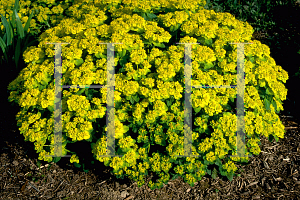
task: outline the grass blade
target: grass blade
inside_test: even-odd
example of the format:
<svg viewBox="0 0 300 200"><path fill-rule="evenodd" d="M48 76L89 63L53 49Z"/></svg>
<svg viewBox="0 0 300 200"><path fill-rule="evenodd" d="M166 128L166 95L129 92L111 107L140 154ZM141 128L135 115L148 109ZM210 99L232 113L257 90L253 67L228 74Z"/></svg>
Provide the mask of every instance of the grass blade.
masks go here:
<svg viewBox="0 0 300 200"><path fill-rule="evenodd" d="M25 41L24 44L23 42L21 46L23 47L21 51L24 52L25 51L27 46L23 46L26 45L28 42L29 37L27 36Z"/></svg>
<svg viewBox="0 0 300 200"><path fill-rule="evenodd" d="M13 42L14 34L15 36L14 30L11 25L11 21L9 19L9 23L8 23L10 31L10 37L11 43L9 44L13 44L14 40Z"/></svg>
<svg viewBox="0 0 300 200"><path fill-rule="evenodd" d="M16 18L16 20L18 35L22 38L24 38L24 29L23 29L21 21L16 10L14 8L14 11L13 11Z"/></svg>
<svg viewBox="0 0 300 200"><path fill-rule="evenodd" d="M0 38L0 45L6 61L7 59L6 50L5 52L6 48L6 45L2 38ZM2 57L1 60L2 62Z"/></svg>
<svg viewBox="0 0 300 200"><path fill-rule="evenodd" d="M7 33L5 33L3 37L3 41L5 42L7 37ZM6 46L6 45L5 44L5 46Z"/></svg>
<svg viewBox="0 0 300 200"><path fill-rule="evenodd" d="M19 0L15 0L14 8L12 8L16 10L17 13L19 10Z"/></svg>
<svg viewBox="0 0 300 200"><path fill-rule="evenodd" d="M20 47L21 49L20 44L20 40L21 40L18 36L17 44L15 52L15 59L16 69L18 67L18 63L20 55L21 51L20 53Z"/></svg>
<svg viewBox="0 0 300 200"><path fill-rule="evenodd" d="M16 19L14 13L12 16L12 20L11 24L14 30L16 27L16 22L15 24Z"/></svg>
<svg viewBox="0 0 300 200"><path fill-rule="evenodd" d="M13 13L12 18L12 23L11 23L14 30L16 27L16 17ZM19 2L20 1L16 0L14 5L13 10L16 10L17 13L19 9Z"/></svg>
<svg viewBox="0 0 300 200"><path fill-rule="evenodd" d="M11 28L7 21L5 17L1 14L1 20L6 30L7 42L7 46L10 45L12 41Z"/></svg>
<svg viewBox="0 0 300 200"><path fill-rule="evenodd" d="M5 53L6 45L2 38L0 38L0 46L3 52L4 53Z"/></svg>
<svg viewBox="0 0 300 200"><path fill-rule="evenodd" d="M3 42L2 38L0 38L0 45L4 56L3 60L2 60L2 58L0 58L1 59L1 63L2 65L2 61L3 61L6 60L7 60L7 55L5 49L6 51L6 45L4 41Z"/></svg>
<svg viewBox="0 0 300 200"><path fill-rule="evenodd" d="M32 11L25 25L24 30L27 34L30 24L30 22L32 18L34 11Z"/></svg>

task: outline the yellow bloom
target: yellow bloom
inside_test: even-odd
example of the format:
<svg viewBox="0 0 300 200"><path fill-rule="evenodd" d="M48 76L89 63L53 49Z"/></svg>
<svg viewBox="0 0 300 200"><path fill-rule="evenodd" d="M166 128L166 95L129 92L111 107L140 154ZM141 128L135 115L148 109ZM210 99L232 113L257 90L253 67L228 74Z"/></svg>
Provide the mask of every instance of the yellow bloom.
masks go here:
<svg viewBox="0 0 300 200"><path fill-rule="evenodd" d="M75 163L73 162L79 163L79 159L77 155L75 154L73 154L70 159L70 163Z"/></svg>
<svg viewBox="0 0 300 200"><path fill-rule="evenodd" d="M206 154L206 159L210 162L214 162L216 159L215 153L213 152L208 152L210 153Z"/></svg>

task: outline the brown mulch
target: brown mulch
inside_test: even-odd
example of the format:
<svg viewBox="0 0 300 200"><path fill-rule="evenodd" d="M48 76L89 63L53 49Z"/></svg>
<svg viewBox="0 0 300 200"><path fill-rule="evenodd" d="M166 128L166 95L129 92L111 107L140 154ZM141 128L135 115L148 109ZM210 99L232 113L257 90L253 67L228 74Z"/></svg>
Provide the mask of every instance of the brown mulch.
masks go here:
<svg viewBox="0 0 300 200"><path fill-rule="evenodd" d="M286 100L284 105L285 111L280 113L280 118L286 129L285 138L278 141L269 142L265 137L261 138L261 148L262 152L257 156L251 157L249 163L245 165L238 165L240 177L235 176L231 182L224 178L218 177L214 179L207 175L193 187L184 182L181 177L175 180L170 180L168 184L158 190L151 191L147 185L153 174L148 176L146 184L139 189L136 183L128 179L117 179L110 172L110 168L96 160L94 165L90 167L91 170L87 173L71 165L68 158L63 158L57 163L52 163L42 162L40 168L37 167L38 155L34 149L34 145L30 142L24 142L24 138L19 132L14 117L20 108L16 108L5 102L1 103L2 107L0 118L1 118L0 161L0 199L108 199L114 200L123 199L127 200L134 199L228 199L300 199L300 121L300 117L293 114L297 110L296 103L292 104L293 86L292 82L287 82L288 94L289 100ZM290 37L289 40L293 40L292 29L288 29L291 31L268 31L268 37L264 31L254 33L254 38L264 42L269 37L273 37L282 39ZM278 62L285 69L289 68L288 64ZM10 105L10 111L2 110ZM287 55L284 49L281 56L283 57ZM278 60L275 54L273 57L276 61Z"/></svg>

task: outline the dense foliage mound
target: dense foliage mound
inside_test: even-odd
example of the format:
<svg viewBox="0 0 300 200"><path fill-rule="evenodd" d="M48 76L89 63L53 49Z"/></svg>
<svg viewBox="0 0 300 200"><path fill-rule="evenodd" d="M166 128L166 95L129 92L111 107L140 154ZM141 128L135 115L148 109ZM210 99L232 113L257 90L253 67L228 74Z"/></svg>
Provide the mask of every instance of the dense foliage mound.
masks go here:
<svg viewBox="0 0 300 200"><path fill-rule="evenodd" d="M115 45L115 124L116 154L124 157L99 157L106 154L107 139L105 118L107 89L83 88L62 89L62 98L63 154L72 154L70 162L78 163L84 159L77 156L77 152L70 152L67 144L82 141L91 142L91 150L96 159L113 168L115 175L120 178L127 176L137 181L139 186L144 185L144 177L150 169L160 177L157 181L149 183L150 188L160 188L172 177L181 176L191 185L208 173L214 177L219 173L231 180L236 170L235 162L248 162L248 157L231 157L227 155L236 155L236 88L192 88L193 125L192 136L193 142L192 153L202 157L175 157L184 154L184 65L185 47L181 43L201 43L192 45L192 85L236 85L237 47L233 42L254 43L245 45L245 91L244 95L245 111L246 155L259 154L260 150L258 145L262 136L277 140L284 137L284 128L277 114L283 109L282 102L286 97L287 91L284 84L289 76L270 56L270 49L256 40L252 41L253 28L246 22L237 21L230 13L217 13L204 9L205 1L158 0L150 1L129 0L123 1L87 0L75 2L66 12L68 17L64 17L58 25L41 34L38 47L30 47L23 54L25 62L29 64L9 86L10 100L20 104L21 110L17 116L19 129L27 141L34 142L36 150L39 154L39 159L50 162L53 158L45 155L53 155L54 148L46 145L53 145L54 115L54 45L45 43L63 42L71 43L62 45L62 85L107 85L107 46L99 43L124 43Z"/></svg>

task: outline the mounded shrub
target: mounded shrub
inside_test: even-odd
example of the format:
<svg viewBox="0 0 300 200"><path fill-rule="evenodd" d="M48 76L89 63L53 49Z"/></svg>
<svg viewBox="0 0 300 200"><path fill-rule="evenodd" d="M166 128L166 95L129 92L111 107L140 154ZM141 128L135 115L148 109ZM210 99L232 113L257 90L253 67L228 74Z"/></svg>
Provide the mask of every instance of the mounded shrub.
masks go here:
<svg viewBox="0 0 300 200"><path fill-rule="evenodd" d="M54 154L54 148L46 145L54 144L53 133L54 116L53 112L54 100L54 45L44 44L48 42L67 42L72 44L62 44L62 85L107 85L106 72L107 46L100 43L124 43L115 45L115 124L116 154L124 157L99 157L106 154L106 88L97 89L77 88L63 89L62 96L63 154L72 154L70 162L76 164L84 162L84 158L77 156L80 148L73 152L68 149L68 144L82 141L91 142L91 151L96 159L113 168L113 173L119 178L126 176L138 182L139 187L145 184L144 179L150 170L157 174L158 179L149 182L150 189L160 188L172 178L182 176L186 182L192 185L207 173L213 177L219 173L231 180L237 171L236 162L248 162L249 157L228 157L236 154L236 88L193 88L191 97L193 110L192 153L202 157L175 157L184 154L184 90L185 86L184 75L184 46L176 43L201 43L192 46L192 85L236 85L237 45L227 43L238 42L245 43L254 42L245 46L245 90L244 97L245 109L246 155L258 155L260 151L260 137L266 137L270 140L284 138L285 129L277 114L283 109L282 101L286 99L287 91L284 85L289 76L270 56L270 48L256 40L250 40L254 29L246 22L237 21L230 13L217 13L203 8L205 2L175 0L171 1L106 1L95 0L74 3L67 11L72 18L65 18L56 26L41 34L38 47L30 47L24 52L23 56L28 65L8 87L11 91L9 100L19 104L22 108L17 117L20 133L24 135L26 141L34 142L40 160L51 162L53 158L44 156Z"/></svg>

